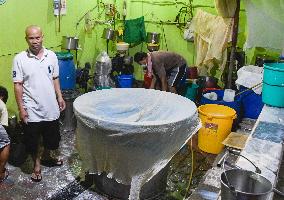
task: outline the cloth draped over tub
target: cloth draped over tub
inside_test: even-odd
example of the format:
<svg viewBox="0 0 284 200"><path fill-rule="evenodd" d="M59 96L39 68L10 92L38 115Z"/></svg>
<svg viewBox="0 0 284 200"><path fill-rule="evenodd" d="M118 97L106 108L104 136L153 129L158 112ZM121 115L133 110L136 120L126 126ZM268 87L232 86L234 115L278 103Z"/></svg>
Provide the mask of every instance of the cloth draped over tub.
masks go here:
<svg viewBox="0 0 284 200"><path fill-rule="evenodd" d="M195 64L199 67L199 71L200 75L205 75L210 74L211 69L217 64L221 72L220 76L221 75L226 65L227 57L227 45L231 40L232 30L233 18L224 18L220 16L213 15L199 9L193 19L191 23L190 28L195 34L196 56L196 60ZM218 12L225 16L232 16L232 11L229 12L225 11L224 7L219 7Z"/></svg>
<svg viewBox="0 0 284 200"><path fill-rule="evenodd" d="M141 187L164 167L179 150L201 126L195 104L191 101L178 95L166 92L162 92L157 90L148 90L140 88L114 88L112 89L95 91L87 93L77 98L74 102L74 111L78 121L76 134L77 146L81 158L82 158L84 169L96 173L106 172L109 178L114 178L120 183L127 185L131 185L130 200L138 199ZM169 106L174 102L176 106Z"/></svg>
<svg viewBox="0 0 284 200"><path fill-rule="evenodd" d="M260 47L272 49L280 50L284 48L284 5L284 0L269 0L271 1L263 0L245 0L244 2L246 11L248 26L248 34L245 46L247 48Z"/></svg>

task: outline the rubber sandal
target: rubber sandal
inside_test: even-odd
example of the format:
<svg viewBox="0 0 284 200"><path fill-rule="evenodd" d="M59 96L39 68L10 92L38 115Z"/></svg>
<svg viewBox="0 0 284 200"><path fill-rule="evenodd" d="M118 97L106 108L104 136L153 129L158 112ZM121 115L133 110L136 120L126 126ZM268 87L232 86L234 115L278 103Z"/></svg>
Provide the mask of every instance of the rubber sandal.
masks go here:
<svg viewBox="0 0 284 200"><path fill-rule="evenodd" d="M9 174L9 173L8 169L4 168L4 176L1 180L0 178L0 184L8 178Z"/></svg>
<svg viewBox="0 0 284 200"><path fill-rule="evenodd" d="M63 160L59 159L49 159L45 160L41 160L41 164L48 167L58 167L63 165Z"/></svg>
<svg viewBox="0 0 284 200"><path fill-rule="evenodd" d="M40 171L34 172L33 172L31 176L31 180L34 182L40 182L42 180L41 169Z"/></svg>

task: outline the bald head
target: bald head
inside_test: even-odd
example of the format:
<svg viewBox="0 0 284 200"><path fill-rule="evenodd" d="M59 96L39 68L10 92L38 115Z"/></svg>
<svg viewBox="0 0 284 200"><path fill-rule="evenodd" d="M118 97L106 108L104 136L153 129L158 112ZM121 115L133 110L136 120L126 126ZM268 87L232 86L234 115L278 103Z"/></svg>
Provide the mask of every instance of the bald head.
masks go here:
<svg viewBox="0 0 284 200"><path fill-rule="evenodd" d="M27 37L31 32L39 32L42 36L42 31L40 27L36 25L31 25L27 27L26 28L25 33Z"/></svg>
<svg viewBox="0 0 284 200"><path fill-rule="evenodd" d="M26 40L29 46L29 48L36 56L42 49L43 35L42 31L40 27L35 25L30 25L32 26L28 26L25 31L26 36Z"/></svg>

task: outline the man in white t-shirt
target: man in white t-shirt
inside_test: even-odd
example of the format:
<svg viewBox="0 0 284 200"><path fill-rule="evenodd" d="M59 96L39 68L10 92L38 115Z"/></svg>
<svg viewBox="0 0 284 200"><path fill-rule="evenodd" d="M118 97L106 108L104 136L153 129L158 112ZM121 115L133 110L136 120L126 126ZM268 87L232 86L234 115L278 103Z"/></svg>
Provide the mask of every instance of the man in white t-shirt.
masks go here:
<svg viewBox="0 0 284 200"><path fill-rule="evenodd" d="M7 178L9 174L8 169L5 168L9 155L10 147L10 140L6 131L4 127L7 127L8 125L8 112L5 104L6 104L8 97L8 93L7 89L1 86L0 87L0 184Z"/></svg>
<svg viewBox="0 0 284 200"><path fill-rule="evenodd" d="M59 146L60 139L59 124L58 119L61 111L65 109L65 103L61 93L59 81L59 71L58 60L54 52L46 49L42 46L43 40L43 34L41 28L38 26L33 25L27 27L25 31L27 41L29 48L25 51L23 51L16 55L13 61L13 78L15 95L19 111L20 118L23 123L24 133L24 139L27 151L32 155L34 162L34 171L31 177L33 181L38 182L42 180L41 171L41 164L48 166L61 166L64 161L50 157L50 150L56 150ZM42 136L44 149L42 160L40 160L39 147L40 136Z"/></svg>

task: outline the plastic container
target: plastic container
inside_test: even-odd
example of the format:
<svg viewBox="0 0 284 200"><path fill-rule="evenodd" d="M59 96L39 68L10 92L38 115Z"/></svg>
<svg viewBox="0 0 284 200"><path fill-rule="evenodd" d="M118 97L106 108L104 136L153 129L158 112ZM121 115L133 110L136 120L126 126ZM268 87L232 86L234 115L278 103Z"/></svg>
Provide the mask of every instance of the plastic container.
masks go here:
<svg viewBox="0 0 284 200"><path fill-rule="evenodd" d="M116 46L117 50L120 51L127 51L129 48L129 44L128 43L120 42L122 43L117 43Z"/></svg>
<svg viewBox="0 0 284 200"><path fill-rule="evenodd" d="M235 97L235 90L229 89L225 89L224 91L223 100L227 102L233 102Z"/></svg>
<svg viewBox="0 0 284 200"><path fill-rule="evenodd" d="M112 88L108 86L102 87L104 86L100 86L95 89L97 90L110 89Z"/></svg>
<svg viewBox="0 0 284 200"><path fill-rule="evenodd" d="M132 88L134 77L133 75L119 75L118 78L118 84L120 88Z"/></svg>
<svg viewBox="0 0 284 200"><path fill-rule="evenodd" d="M76 71L75 66L73 60L73 56L71 53L67 52L57 52L56 54L58 59L59 69L59 76L60 86L62 90L70 90L75 89L76 83Z"/></svg>
<svg viewBox="0 0 284 200"><path fill-rule="evenodd" d="M152 79L152 77L149 77L147 73L147 71L144 75L144 88L149 89L151 85Z"/></svg>
<svg viewBox="0 0 284 200"><path fill-rule="evenodd" d="M252 90L247 90L249 91L244 92L241 94L240 95L241 100L243 109L243 117L246 118L257 119L262 110L262 109L264 105L262 101L262 96L257 94ZM241 92L247 89L246 87L240 86L240 92Z"/></svg>
<svg viewBox="0 0 284 200"><path fill-rule="evenodd" d="M198 109L200 118L202 123L202 127L198 132L198 146L202 151L214 154L220 153L224 147L222 143L223 141L228 135L231 131L233 121L236 117L236 111L230 107L221 105L213 104L207 104L199 107Z"/></svg>
<svg viewBox="0 0 284 200"><path fill-rule="evenodd" d="M263 102L269 105L279 107L284 107L284 63L265 63L264 66L264 72L263 85L262 98Z"/></svg>
<svg viewBox="0 0 284 200"><path fill-rule="evenodd" d="M199 86L198 85L193 83L189 83L187 86L186 91L184 96L189 99L193 101L195 101L198 91Z"/></svg>
<svg viewBox="0 0 284 200"><path fill-rule="evenodd" d="M216 93L218 97L217 100L211 100L206 98L202 95L200 102L201 105L206 104L215 104L224 105L234 109L236 111L237 115L237 122L239 122L242 116L242 105L241 98L240 96L236 96L235 101L231 102L227 102L223 100L224 92L224 90L206 90L208 91L202 94L213 92L215 92Z"/></svg>
<svg viewBox="0 0 284 200"><path fill-rule="evenodd" d="M189 71L188 75L189 73L188 78L191 79L197 79L198 77L198 72L197 67L189 67L188 70Z"/></svg>

